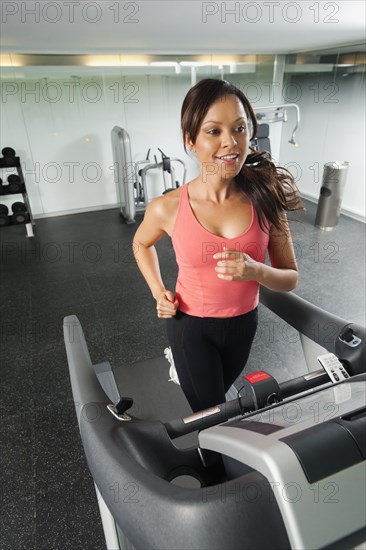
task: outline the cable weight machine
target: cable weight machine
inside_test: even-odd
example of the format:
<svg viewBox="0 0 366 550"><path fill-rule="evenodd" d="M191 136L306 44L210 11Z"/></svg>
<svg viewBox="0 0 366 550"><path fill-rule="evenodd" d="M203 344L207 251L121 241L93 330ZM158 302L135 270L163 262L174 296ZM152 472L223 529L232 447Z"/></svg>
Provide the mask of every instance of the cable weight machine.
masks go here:
<svg viewBox="0 0 366 550"><path fill-rule="evenodd" d="M111 134L116 186L121 215L128 224L135 223L136 214L145 210L152 197L149 191L148 178L150 172L158 170L162 172L164 190L162 194L166 194L184 184L186 179L186 168L185 164L181 159L169 157L159 148L158 149L162 158L160 163L154 154L154 162L150 162L150 153L151 149L149 148L145 159L133 163L132 159L130 137L127 131L121 127L115 126ZM183 167L183 176L180 182L176 177L176 172L174 166L179 164Z"/></svg>

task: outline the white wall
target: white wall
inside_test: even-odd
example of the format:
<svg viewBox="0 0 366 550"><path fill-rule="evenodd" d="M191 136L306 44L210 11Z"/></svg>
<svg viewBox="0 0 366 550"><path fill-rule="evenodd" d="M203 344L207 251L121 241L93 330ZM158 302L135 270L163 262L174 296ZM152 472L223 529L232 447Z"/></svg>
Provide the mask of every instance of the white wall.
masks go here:
<svg viewBox="0 0 366 550"><path fill-rule="evenodd" d="M115 124L124 127L130 132L133 162L145 158L148 148L159 157L158 146L169 156L181 158L187 164L187 182L197 175L197 165L184 153L180 129L180 111L183 99L192 83L187 75L163 75L125 76L102 69L95 69L93 74L73 77L78 68L73 67L64 78L52 72L50 67L48 79L20 73L18 68L4 76L2 82L1 123L1 147L10 146L16 149L21 159L33 213L36 217L88 210L114 207L117 203L110 133ZM199 74L198 78L209 76L226 78L239 87L247 94L254 107L277 103L296 102L301 108L301 125L296 136L301 147L295 148L288 143L295 122L294 109L288 109L288 123L270 125L273 157L295 173L300 191L317 201L321 184L323 163L336 160L346 160L351 162L343 200L343 209L365 219L365 131L364 72L343 77L341 67L338 74L293 75L285 80L283 97L273 97L269 85L273 77L278 80L280 75L274 75L273 63L256 65L255 72L244 74L215 74L209 69ZM154 171L149 178L152 198L163 191L162 175ZM10 205L21 197L1 197L1 202ZM2 171L1 176L5 181L10 172ZM177 169L177 176L180 180L183 174Z"/></svg>
<svg viewBox="0 0 366 550"><path fill-rule="evenodd" d="M179 124L179 112L182 99L190 83L162 77L144 77L124 78L98 76L94 78L66 79L56 79L40 80L23 79L16 81L17 89L14 95L8 94L2 104L1 147L12 146L20 157L33 212L36 216L54 214L115 205L117 201L110 134L113 127L117 125L127 128L131 136L133 162L144 158L149 147L158 155L157 146L170 156L185 157L180 137ZM3 172L3 181L12 172Z"/></svg>
<svg viewBox="0 0 366 550"><path fill-rule="evenodd" d="M48 78L36 78L19 73L15 68L13 73L3 77L2 85L1 122L1 147L12 146L20 156L33 213L37 217L116 206L117 200L110 132L115 125L126 128L131 138L133 162L145 158L148 148L152 149L150 159L155 153L160 161L159 146L168 156L181 158L187 164L187 182L198 174L196 163L184 153L180 127L180 111L183 99L191 85L191 79L181 75L165 76L126 76L103 73L103 69L95 69L96 76L62 77L53 75L50 69ZM200 74L199 78L210 76L227 78L247 93L255 106L268 104L270 97L269 85L273 75L273 62L257 66L256 71L245 75ZM162 174L153 171L149 181L152 197L163 192ZM279 124L271 137L275 159L279 156L281 134ZM9 205L20 197L2 197L2 202ZM3 181L11 173L2 171ZM70 68L70 76L76 72L78 68ZM177 167L176 174L178 179L183 178Z"/></svg>
<svg viewBox="0 0 366 550"><path fill-rule="evenodd" d="M365 182L365 73L352 73L345 77L341 74L346 72L339 67L338 73L320 74L292 76L284 85L285 99L289 100L295 97L301 111L301 125L296 135L300 147L296 148L287 143L290 134L284 131L281 144L281 164L287 165L297 176L298 187L303 195L318 200L322 179L324 163L338 160L350 162L342 204L342 209L357 218L366 219ZM289 129L294 118L294 113L289 112Z"/></svg>

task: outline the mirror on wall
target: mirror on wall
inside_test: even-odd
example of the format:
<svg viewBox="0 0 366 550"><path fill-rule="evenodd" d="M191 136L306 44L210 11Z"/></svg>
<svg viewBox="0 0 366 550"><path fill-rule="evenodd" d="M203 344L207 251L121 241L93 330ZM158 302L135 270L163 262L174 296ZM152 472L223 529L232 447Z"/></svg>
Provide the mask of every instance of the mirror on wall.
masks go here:
<svg viewBox="0 0 366 550"><path fill-rule="evenodd" d="M2 54L1 59L1 147L12 146L21 158L34 216L48 216L91 209L115 207L117 200L110 132L116 124L130 133L133 163L145 159L148 149L157 154L159 148L170 156L180 158L187 164L187 179L194 177L197 169L195 161L184 153L180 129L180 110L183 99L189 88L202 78L224 78L240 88L250 100L262 123L269 121L272 156L276 161L293 171L302 195L314 201L318 199L324 162L346 159L351 165L343 202L344 210L356 218L364 219L364 169L363 156L365 137L364 129L365 51L363 46L352 45L343 48L283 55L58 55L36 55ZM155 193L161 192L157 179Z"/></svg>

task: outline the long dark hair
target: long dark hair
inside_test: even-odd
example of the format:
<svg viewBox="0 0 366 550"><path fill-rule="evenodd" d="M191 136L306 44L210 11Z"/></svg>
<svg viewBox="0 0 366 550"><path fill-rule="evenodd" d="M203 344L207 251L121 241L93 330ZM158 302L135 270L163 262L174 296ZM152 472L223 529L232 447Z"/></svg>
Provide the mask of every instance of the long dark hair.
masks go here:
<svg viewBox="0 0 366 550"><path fill-rule="evenodd" d="M268 228L266 221L271 224L281 233L287 233L287 211L304 210L298 195L298 190L293 175L285 168L275 165L269 153L256 151L253 147L249 147L250 151L241 170L235 179L239 187L251 201L257 213L262 230ZM188 135L193 144L194 143L205 115L212 104L217 100L227 95L234 95L238 97L243 106L252 129L251 142L257 135L257 118L249 101L240 89L225 80L207 78L200 81L189 90L183 102L181 112L181 125L183 136L184 148L187 153L185 139Z"/></svg>

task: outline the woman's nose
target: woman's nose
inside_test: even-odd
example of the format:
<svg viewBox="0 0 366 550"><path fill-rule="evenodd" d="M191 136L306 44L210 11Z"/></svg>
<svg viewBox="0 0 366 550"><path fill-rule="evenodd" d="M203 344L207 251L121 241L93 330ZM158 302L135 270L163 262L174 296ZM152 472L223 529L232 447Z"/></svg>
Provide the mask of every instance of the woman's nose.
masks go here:
<svg viewBox="0 0 366 550"><path fill-rule="evenodd" d="M223 132L222 142L223 146L229 146L236 145L237 143L237 141L233 133L231 132L225 132L224 134Z"/></svg>

